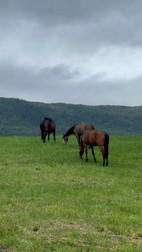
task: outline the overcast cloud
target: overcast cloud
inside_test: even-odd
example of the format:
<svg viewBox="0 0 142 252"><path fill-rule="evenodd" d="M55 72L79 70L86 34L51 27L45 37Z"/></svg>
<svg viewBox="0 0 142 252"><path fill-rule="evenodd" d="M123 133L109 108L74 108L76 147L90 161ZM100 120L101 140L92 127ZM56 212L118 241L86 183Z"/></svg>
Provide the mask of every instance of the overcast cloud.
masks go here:
<svg viewBox="0 0 142 252"><path fill-rule="evenodd" d="M18 98L31 101L38 101L48 103L64 102L68 103L94 105L120 105L137 106L142 105L142 30L141 26L142 22L142 0L136 0L70 0L0 0L0 96Z"/></svg>

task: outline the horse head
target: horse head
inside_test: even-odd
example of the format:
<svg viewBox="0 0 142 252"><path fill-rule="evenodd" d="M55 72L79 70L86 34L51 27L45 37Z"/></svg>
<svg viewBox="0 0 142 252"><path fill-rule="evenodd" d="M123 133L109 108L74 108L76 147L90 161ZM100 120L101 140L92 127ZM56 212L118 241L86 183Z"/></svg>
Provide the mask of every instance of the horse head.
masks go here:
<svg viewBox="0 0 142 252"><path fill-rule="evenodd" d="M68 141L68 136L64 135L63 136L63 142L65 145Z"/></svg>

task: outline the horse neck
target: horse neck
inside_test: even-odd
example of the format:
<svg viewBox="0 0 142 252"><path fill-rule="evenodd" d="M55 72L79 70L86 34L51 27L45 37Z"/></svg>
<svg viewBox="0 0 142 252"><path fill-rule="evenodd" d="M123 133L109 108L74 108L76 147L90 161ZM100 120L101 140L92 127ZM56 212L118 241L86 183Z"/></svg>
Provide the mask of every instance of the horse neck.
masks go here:
<svg viewBox="0 0 142 252"><path fill-rule="evenodd" d="M74 132L75 125L69 129L66 133L65 136L69 136L75 133Z"/></svg>

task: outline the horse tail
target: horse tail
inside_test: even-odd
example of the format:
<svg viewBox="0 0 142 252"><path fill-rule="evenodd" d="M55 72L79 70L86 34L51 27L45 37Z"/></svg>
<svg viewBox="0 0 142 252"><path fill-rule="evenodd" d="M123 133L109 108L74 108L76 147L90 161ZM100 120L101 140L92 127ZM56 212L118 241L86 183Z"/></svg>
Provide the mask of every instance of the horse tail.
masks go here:
<svg viewBox="0 0 142 252"><path fill-rule="evenodd" d="M41 138L43 141L45 137L44 134L44 122L43 120L40 126L42 127L40 127L41 129Z"/></svg>
<svg viewBox="0 0 142 252"><path fill-rule="evenodd" d="M105 138L104 145L104 158L107 159L108 158L108 154L109 142L109 136L106 132L105 134Z"/></svg>

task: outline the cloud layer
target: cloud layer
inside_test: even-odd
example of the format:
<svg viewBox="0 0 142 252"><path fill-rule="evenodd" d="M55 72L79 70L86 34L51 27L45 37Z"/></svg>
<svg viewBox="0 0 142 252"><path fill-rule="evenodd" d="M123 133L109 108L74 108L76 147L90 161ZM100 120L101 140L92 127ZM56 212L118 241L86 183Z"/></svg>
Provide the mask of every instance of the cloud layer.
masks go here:
<svg viewBox="0 0 142 252"><path fill-rule="evenodd" d="M142 8L142 2L139 0L134 1L130 0L123 1L101 0L90 0L86 1L82 0L73 1L59 0L43 0L39 1L6 0L0 2L0 32L1 36L0 45L0 91L1 97L15 97L32 101L50 102L60 102L95 105L102 104L127 105L142 105L141 99L142 87L141 83L142 75L141 65L142 53L142 34L141 30Z"/></svg>

